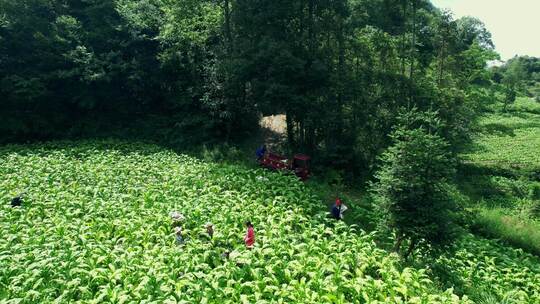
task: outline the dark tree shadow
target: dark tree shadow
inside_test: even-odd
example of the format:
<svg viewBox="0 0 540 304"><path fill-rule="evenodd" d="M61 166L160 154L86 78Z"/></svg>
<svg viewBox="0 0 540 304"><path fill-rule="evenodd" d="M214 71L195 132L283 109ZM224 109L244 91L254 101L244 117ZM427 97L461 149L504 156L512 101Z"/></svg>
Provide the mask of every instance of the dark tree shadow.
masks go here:
<svg viewBox="0 0 540 304"><path fill-rule="evenodd" d="M488 135L509 136L515 136L514 128L508 126L504 124L498 123L490 123L492 124L487 124L481 127L480 133Z"/></svg>

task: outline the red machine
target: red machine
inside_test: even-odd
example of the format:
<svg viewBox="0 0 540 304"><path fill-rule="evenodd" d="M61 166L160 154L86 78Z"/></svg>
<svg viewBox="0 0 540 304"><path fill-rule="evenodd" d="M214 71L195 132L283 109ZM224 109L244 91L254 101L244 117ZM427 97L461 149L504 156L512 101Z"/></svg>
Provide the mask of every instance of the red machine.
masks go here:
<svg viewBox="0 0 540 304"><path fill-rule="evenodd" d="M294 174L304 181L308 179L310 175L310 157L306 155L300 154L296 154L292 160L291 160L284 156L269 152L264 155L259 161L261 166L272 170L289 170L294 172Z"/></svg>

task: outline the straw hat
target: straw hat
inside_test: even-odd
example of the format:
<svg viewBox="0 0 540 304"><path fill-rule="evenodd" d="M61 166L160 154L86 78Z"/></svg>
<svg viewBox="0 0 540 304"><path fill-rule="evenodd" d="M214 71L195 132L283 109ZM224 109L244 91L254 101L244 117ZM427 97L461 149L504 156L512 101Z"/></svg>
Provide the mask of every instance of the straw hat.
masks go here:
<svg viewBox="0 0 540 304"><path fill-rule="evenodd" d="M183 214L178 212L179 211L174 211L170 213L170 215L172 219L172 220L177 221L183 221L185 218Z"/></svg>

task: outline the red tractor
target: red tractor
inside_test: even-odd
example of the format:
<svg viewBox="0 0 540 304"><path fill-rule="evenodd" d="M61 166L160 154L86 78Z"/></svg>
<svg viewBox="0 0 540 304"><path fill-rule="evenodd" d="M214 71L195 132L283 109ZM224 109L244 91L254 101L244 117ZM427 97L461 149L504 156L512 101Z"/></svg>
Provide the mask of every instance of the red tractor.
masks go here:
<svg viewBox="0 0 540 304"><path fill-rule="evenodd" d="M263 157L259 159L259 164L263 167L273 170L290 170L303 181L307 180L310 175L310 157L306 155L302 154L296 154L292 160L284 156L269 152L265 153Z"/></svg>

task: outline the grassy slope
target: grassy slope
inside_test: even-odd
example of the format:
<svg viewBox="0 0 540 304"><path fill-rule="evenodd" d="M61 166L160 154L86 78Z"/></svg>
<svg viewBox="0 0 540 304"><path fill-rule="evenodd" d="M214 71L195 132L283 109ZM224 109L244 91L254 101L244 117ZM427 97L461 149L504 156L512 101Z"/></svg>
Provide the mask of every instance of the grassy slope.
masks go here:
<svg viewBox="0 0 540 304"><path fill-rule="evenodd" d="M514 105L510 106L507 113L496 112L490 113L484 116L480 123L480 131L475 140L475 145L470 153L465 154L464 158L478 165L506 169L523 170L528 172L540 170L540 103L534 101L528 98L519 98Z"/></svg>
<svg viewBox="0 0 540 304"><path fill-rule="evenodd" d="M510 107L508 113L493 112L488 114L481 120L480 131L475 140L475 145L471 152L463 156L474 170L465 173L463 179L463 187L473 200L479 202L479 219L477 225L479 231L489 236L502 239L518 247L534 253L540 255L540 183L540 104L528 98L520 98L516 103Z"/></svg>
<svg viewBox="0 0 540 304"><path fill-rule="evenodd" d="M482 119L480 125L481 129L475 140L475 145L471 152L464 155L464 158L477 165L489 167L497 169L518 170L529 172L536 172L540 171L540 104L528 98L520 98L516 103L510 107L508 113L489 113Z"/></svg>

